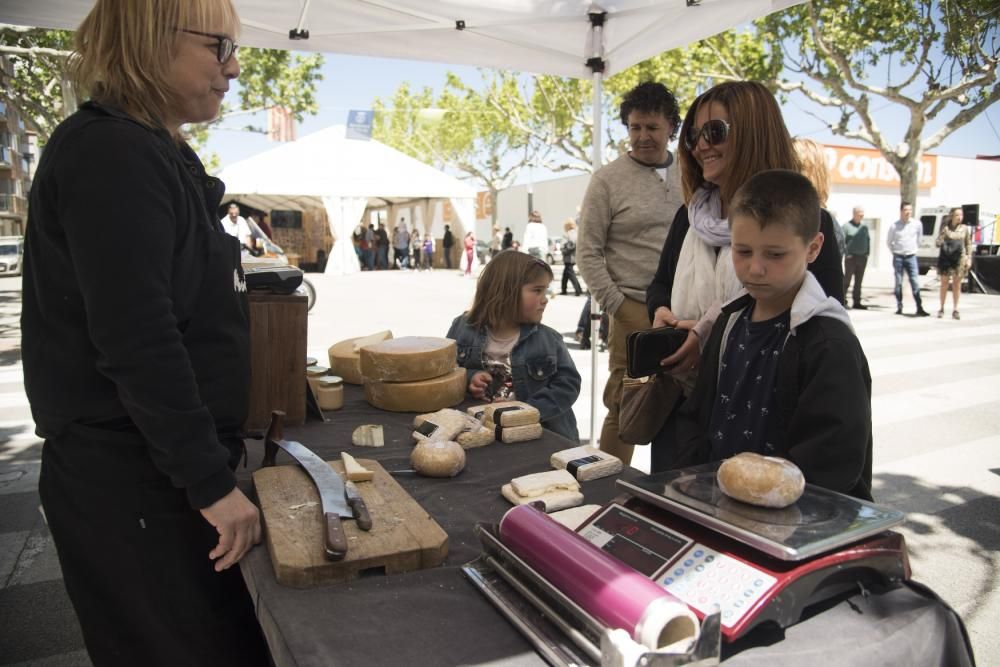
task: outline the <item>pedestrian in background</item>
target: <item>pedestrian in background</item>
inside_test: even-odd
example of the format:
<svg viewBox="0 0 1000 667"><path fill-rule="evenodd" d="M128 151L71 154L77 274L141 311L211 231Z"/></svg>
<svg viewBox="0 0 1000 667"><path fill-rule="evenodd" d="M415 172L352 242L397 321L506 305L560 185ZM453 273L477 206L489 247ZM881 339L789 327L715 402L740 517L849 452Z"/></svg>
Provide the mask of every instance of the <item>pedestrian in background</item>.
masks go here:
<svg viewBox="0 0 1000 667"><path fill-rule="evenodd" d="M953 303L952 319L960 320L960 314L958 309L961 286L971 267L973 252L972 240L969 226L963 224L964 214L962 207L955 207L949 210L949 217L946 223L942 225L935 245L940 249L937 264L937 269L940 281L940 308L937 314L938 319L943 317L947 295L950 286Z"/></svg>
<svg viewBox="0 0 1000 667"><path fill-rule="evenodd" d="M421 255L423 243L419 230L415 227L411 235L412 259L412 267L419 270L423 268L421 264Z"/></svg>
<svg viewBox="0 0 1000 667"><path fill-rule="evenodd" d="M870 237L868 227L861 222L864 216L864 209L857 205L852 212L852 219L843 226L845 239L844 284L845 299L850 285L853 278L852 308L866 311L867 307L862 302L861 296L862 284L867 263L870 252Z"/></svg>
<svg viewBox="0 0 1000 667"><path fill-rule="evenodd" d="M38 165L31 192L25 255L22 324L24 382L37 432L44 440L39 485L40 499L91 663L98 665L269 665L269 655L237 562L261 539L259 510L238 488L233 470L245 451L241 434L248 415L250 372L249 306L240 258L240 240L226 233L216 215L225 184L210 175L183 138L182 125L213 121L240 67L235 54L240 22L229 0L97 0L77 31L69 71L84 104L54 130Z"/></svg>
<svg viewBox="0 0 1000 667"><path fill-rule="evenodd" d="M561 281L561 295L567 295L568 284L572 282L575 292L575 296L581 296L582 290L574 269L576 261L577 227L574 219L570 218L565 221L564 226L565 236L561 249L563 264L563 271Z"/></svg>
<svg viewBox="0 0 1000 667"><path fill-rule="evenodd" d="M446 224L442 242L445 264L447 269L452 269L452 253L451 249L454 244L454 236L450 229L450 226Z"/></svg>
<svg viewBox="0 0 1000 667"><path fill-rule="evenodd" d="M435 248L435 240L432 233L428 232L424 238L422 252L421 267L429 270L433 269L433 259Z"/></svg>
<svg viewBox="0 0 1000 667"><path fill-rule="evenodd" d="M378 270L389 270L388 251L390 243L388 235L384 223L379 224L375 232L376 241L377 267Z"/></svg>
<svg viewBox="0 0 1000 667"><path fill-rule="evenodd" d="M887 244L893 257L894 280L894 292L897 306L896 315L903 315L903 275L907 275L916 306L916 317L925 317L930 315L922 307L919 282L919 274L916 256L922 232L921 224L912 217L913 206L910 202L902 201L900 208L900 219L893 223L887 233Z"/></svg>
<svg viewBox="0 0 1000 667"><path fill-rule="evenodd" d="M407 269L409 266L409 256L410 236L405 223L405 218L398 223L393 235L393 253L394 251L393 264L394 268L401 269Z"/></svg>

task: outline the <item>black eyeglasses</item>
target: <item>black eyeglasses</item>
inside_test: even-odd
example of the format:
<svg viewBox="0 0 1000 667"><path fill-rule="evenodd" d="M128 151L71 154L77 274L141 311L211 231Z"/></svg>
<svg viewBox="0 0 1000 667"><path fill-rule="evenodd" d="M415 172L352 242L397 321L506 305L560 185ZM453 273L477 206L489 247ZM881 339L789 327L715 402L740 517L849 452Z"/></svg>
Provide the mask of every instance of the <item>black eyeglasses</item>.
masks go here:
<svg viewBox="0 0 1000 667"><path fill-rule="evenodd" d="M730 124L722 119L711 119L699 128L690 127L685 140L685 144L689 151L694 149L700 138L704 138L709 145L714 146L723 143L727 140L730 128Z"/></svg>
<svg viewBox="0 0 1000 667"><path fill-rule="evenodd" d="M218 41L216 57L220 64L226 64L236 52L239 47L232 39L224 35L203 32L189 29L175 28L175 30L201 36L213 38Z"/></svg>

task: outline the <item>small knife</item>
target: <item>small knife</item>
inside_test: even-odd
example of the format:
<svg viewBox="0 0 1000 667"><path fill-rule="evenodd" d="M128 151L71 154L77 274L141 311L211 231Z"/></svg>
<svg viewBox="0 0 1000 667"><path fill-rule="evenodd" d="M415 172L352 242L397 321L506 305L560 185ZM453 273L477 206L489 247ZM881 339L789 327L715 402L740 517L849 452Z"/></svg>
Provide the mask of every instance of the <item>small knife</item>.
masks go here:
<svg viewBox="0 0 1000 667"><path fill-rule="evenodd" d="M348 545L340 518L354 518L355 514L348 505L343 480L329 465L313 452L298 442L282 440L282 433L284 412L272 411L272 418L265 440L265 452L262 466L266 467L275 465L275 458L279 447L292 456L307 473L314 483L320 496L322 509L325 519L325 552L329 560L341 560L346 556Z"/></svg>
<svg viewBox="0 0 1000 667"><path fill-rule="evenodd" d="M347 502L352 508L357 525L361 530L368 531L372 528L372 520L366 504L363 498L360 494L354 482L347 480L345 483L345 494Z"/></svg>

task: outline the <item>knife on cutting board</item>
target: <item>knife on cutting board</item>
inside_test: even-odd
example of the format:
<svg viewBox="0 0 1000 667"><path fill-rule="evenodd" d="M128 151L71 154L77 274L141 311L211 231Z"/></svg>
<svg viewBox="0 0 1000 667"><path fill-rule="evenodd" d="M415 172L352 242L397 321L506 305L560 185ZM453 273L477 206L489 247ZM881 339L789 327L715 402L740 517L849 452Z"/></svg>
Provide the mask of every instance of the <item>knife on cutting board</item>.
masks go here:
<svg viewBox="0 0 1000 667"><path fill-rule="evenodd" d="M347 480L345 483L345 493L346 499L353 511L357 526L362 530L366 531L370 531L373 525L371 517L366 504L364 500L353 481Z"/></svg>
<svg viewBox="0 0 1000 667"><path fill-rule="evenodd" d="M329 465L313 452L298 442L282 439L284 412L273 410L271 422L265 440L265 450L262 467L274 466L278 448L282 449L292 456L310 477L318 490L325 521L325 552L328 560L342 560L346 555L348 548L347 541L340 518L354 518L355 514L349 505L343 479Z"/></svg>

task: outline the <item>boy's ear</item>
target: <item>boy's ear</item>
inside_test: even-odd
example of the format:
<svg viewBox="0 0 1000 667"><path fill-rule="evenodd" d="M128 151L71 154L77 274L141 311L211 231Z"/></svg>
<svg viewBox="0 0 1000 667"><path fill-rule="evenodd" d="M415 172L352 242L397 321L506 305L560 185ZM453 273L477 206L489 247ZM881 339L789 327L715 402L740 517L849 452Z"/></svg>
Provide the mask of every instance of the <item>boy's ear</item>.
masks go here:
<svg viewBox="0 0 1000 667"><path fill-rule="evenodd" d="M817 232L816 236L807 245L807 263L813 263L818 256L822 248L824 240L824 234L821 232Z"/></svg>

